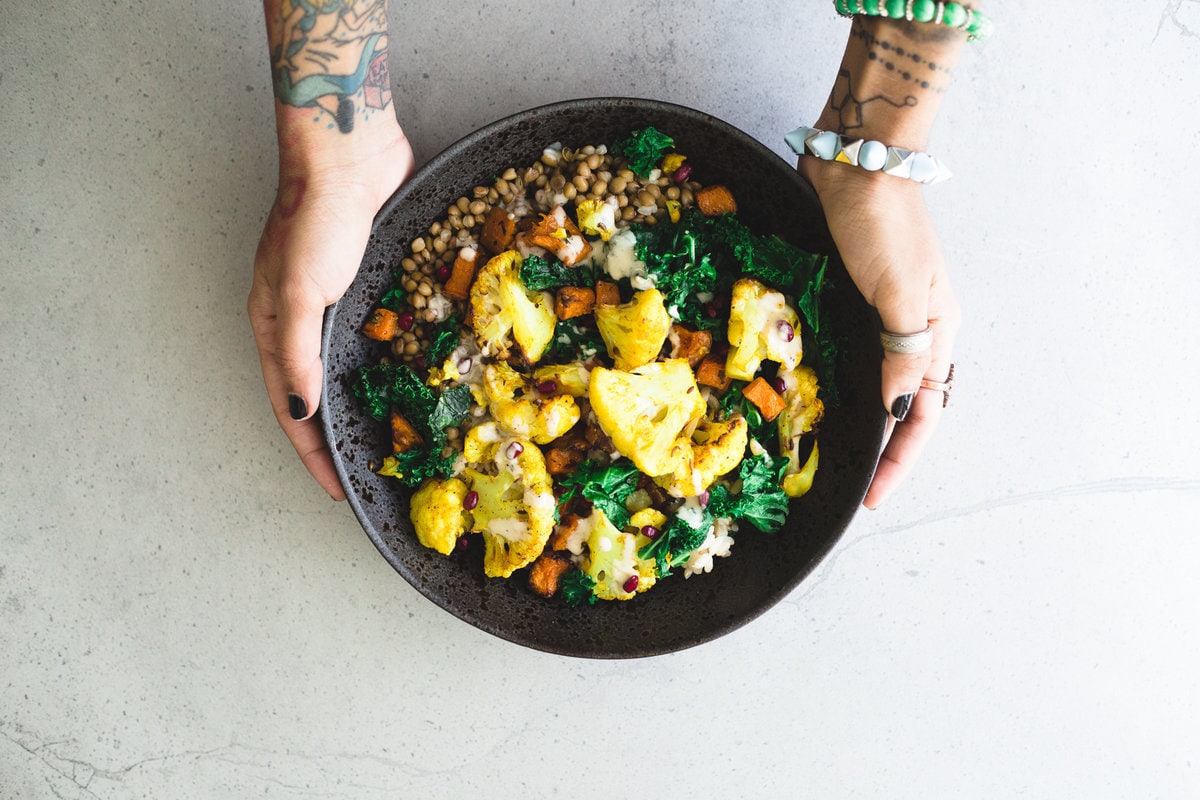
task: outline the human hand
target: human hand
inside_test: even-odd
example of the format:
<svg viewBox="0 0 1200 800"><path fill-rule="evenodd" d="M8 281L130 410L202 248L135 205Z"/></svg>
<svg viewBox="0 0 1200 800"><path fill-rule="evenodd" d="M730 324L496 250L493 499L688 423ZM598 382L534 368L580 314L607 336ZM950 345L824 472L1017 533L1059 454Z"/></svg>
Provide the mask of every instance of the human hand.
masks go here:
<svg viewBox="0 0 1200 800"><path fill-rule="evenodd" d="M882 368L882 401L890 416L886 444L863 504L872 510L884 501L910 472L941 418L943 392L921 389L921 380L946 381L950 369L953 346L962 315L950 285L942 254L918 183L811 158L801 158L797 168L819 195L833 239L856 287L879 313L884 330L899 334L915 333L929 327L933 333L932 350L917 354L885 353Z"/></svg>
<svg viewBox="0 0 1200 800"><path fill-rule="evenodd" d="M264 381L277 420L312 476L335 500L345 499L329 451L313 416L320 402L323 373L320 353L323 312L346 292L359 268L377 210L412 171L413 157L410 145L396 125L394 136L379 150L339 154L338 159L315 165L293 163L286 152L281 152L280 186L257 249L248 312L259 352Z"/></svg>

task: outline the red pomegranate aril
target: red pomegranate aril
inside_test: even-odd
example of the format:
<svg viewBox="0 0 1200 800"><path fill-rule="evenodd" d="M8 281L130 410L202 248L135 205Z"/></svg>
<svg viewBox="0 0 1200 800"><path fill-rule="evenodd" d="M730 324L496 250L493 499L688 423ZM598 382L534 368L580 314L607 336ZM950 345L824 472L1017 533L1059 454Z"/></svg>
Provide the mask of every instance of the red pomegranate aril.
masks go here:
<svg viewBox="0 0 1200 800"><path fill-rule="evenodd" d="M462 504L464 509L469 511L474 509L477 506L479 497L477 492L471 489L465 496Z"/></svg>
<svg viewBox="0 0 1200 800"><path fill-rule="evenodd" d="M415 315L409 311L399 313L397 322L401 330L406 331L410 331L415 323Z"/></svg>
<svg viewBox="0 0 1200 800"><path fill-rule="evenodd" d="M706 508L709 503L711 495L709 491L705 490L700 493L697 497L698 503L701 508Z"/></svg>
<svg viewBox="0 0 1200 800"><path fill-rule="evenodd" d="M623 585L624 592L629 593L633 593L637 588L639 584L639 576L635 574L630 576Z"/></svg>
<svg viewBox="0 0 1200 800"><path fill-rule="evenodd" d="M542 382L537 385L537 391L543 394L552 394L557 392L558 388L557 383L552 380L548 380Z"/></svg>
<svg viewBox="0 0 1200 800"><path fill-rule="evenodd" d="M435 277L438 282L444 284L449 278L452 272L451 267L442 264L435 272Z"/></svg>
<svg viewBox="0 0 1200 800"><path fill-rule="evenodd" d="M464 535L458 538L456 542L456 549L459 551L466 551L469 547L469 541L468 537Z"/></svg>
<svg viewBox="0 0 1200 800"><path fill-rule="evenodd" d="M792 342L795 336L795 332L793 326L785 320L778 322L778 327L781 335L786 342Z"/></svg>
<svg viewBox="0 0 1200 800"><path fill-rule="evenodd" d="M646 525L641 528L640 533L649 539L654 539L660 534L659 529L651 525Z"/></svg>
<svg viewBox="0 0 1200 800"><path fill-rule="evenodd" d="M512 442L506 450L507 457L510 459L515 459L523 453L524 449L523 445L518 442Z"/></svg>
<svg viewBox="0 0 1200 800"><path fill-rule="evenodd" d="M782 377L776 377L772 382L772 386L777 393L782 394L786 391L786 385Z"/></svg>
<svg viewBox="0 0 1200 800"><path fill-rule="evenodd" d="M690 177L693 170L692 165L686 162L677 168L673 175L673 179L676 184L681 184L687 181Z"/></svg>

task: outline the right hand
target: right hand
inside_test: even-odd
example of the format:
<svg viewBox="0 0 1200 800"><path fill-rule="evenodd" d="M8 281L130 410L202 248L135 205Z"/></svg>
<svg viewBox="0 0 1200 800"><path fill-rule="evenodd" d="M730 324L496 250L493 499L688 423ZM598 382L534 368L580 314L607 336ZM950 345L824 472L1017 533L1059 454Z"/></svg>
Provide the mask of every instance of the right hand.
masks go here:
<svg viewBox="0 0 1200 800"><path fill-rule="evenodd" d="M310 473L334 500L345 499L327 444L313 416L320 402L323 374L320 352L323 312L346 292L358 271L377 210L413 170L412 148L397 125L394 137L382 148L366 154L340 154L335 162L301 167L282 150L279 188L257 249L247 310L258 348L264 380L275 417Z"/></svg>

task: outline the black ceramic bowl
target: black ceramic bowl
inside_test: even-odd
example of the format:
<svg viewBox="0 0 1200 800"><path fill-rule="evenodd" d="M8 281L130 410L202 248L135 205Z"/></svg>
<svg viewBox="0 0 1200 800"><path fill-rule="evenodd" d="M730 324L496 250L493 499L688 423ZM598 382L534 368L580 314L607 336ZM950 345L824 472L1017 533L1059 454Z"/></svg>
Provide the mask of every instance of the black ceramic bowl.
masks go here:
<svg viewBox="0 0 1200 800"><path fill-rule="evenodd" d="M878 321L845 274L830 237L817 198L792 165L738 129L701 112L663 102L599 97L533 108L473 132L430 161L388 201L379 214L359 274L345 297L327 313L324 335L325 390L322 404L324 429L350 505L371 540L392 566L422 594L460 619L504 639L544 651L580 657L619 658L662 654L712 640L750 621L789 594L833 547L860 505L876 463L885 421L880 402ZM549 601L531 594L521 572L508 581L484 578L480 546L448 558L418 544L409 521L409 490L369 469L391 450L389 427L362 415L348 389L348 377L357 366L379 359L379 345L360 335L361 325L385 289L408 244L444 215L446 207L471 187L488 183L508 166L527 166L553 141L573 147L610 142L648 124L669 134L694 166L697 180L728 185L737 199L740 218L758 233L777 233L799 246L829 255L833 290L828 300L837 334L843 339L836 371L841 404L828 410L820 430L820 465L812 491L794 504L785 527L775 535L741 532L729 558L719 559L711 573L686 579L677 573L634 600L570 608L559 598Z"/></svg>

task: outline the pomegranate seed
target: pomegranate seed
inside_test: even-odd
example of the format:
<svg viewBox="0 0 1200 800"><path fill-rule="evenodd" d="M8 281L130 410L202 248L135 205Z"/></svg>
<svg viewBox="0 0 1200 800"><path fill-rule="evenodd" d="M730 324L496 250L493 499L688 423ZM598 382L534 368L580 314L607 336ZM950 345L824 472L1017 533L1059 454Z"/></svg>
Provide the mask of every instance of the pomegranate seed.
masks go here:
<svg viewBox="0 0 1200 800"><path fill-rule="evenodd" d="M456 366L456 367L460 374L466 374L472 368L473 362L471 358L463 358Z"/></svg>
<svg viewBox="0 0 1200 800"><path fill-rule="evenodd" d="M705 306L705 314L711 319L715 319L719 313L719 309L714 303L710 303Z"/></svg>
<svg viewBox="0 0 1200 800"><path fill-rule="evenodd" d="M450 277L452 271L450 267L442 264L435 272L435 277L438 282L443 283Z"/></svg>
<svg viewBox="0 0 1200 800"><path fill-rule="evenodd" d="M680 184L684 183L689 179L693 169L691 164L685 162L685 163L678 167L673 176L675 183Z"/></svg>
<svg viewBox="0 0 1200 800"><path fill-rule="evenodd" d="M795 332L793 326L785 320L778 323L778 328L782 337L783 337L786 342L790 342L794 340Z"/></svg>
<svg viewBox="0 0 1200 800"><path fill-rule="evenodd" d="M479 497L477 492L471 489L465 496L463 502L463 508L467 510L472 510L477 506Z"/></svg>
<svg viewBox="0 0 1200 800"><path fill-rule="evenodd" d="M398 315L398 325L402 331L408 331L412 329L415 321L415 316L412 312L404 311Z"/></svg>
<svg viewBox="0 0 1200 800"><path fill-rule="evenodd" d="M782 394L786 391L786 386L784 380L780 377L776 377L772 382L772 386L777 393Z"/></svg>
<svg viewBox="0 0 1200 800"><path fill-rule="evenodd" d="M509 446L506 452L508 459L515 459L523 453L524 447L518 442L512 442Z"/></svg>
<svg viewBox="0 0 1200 800"><path fill-rule="evenodd" d="M457 540L456 545L456 549L459 551L466 551L469 547L469 542L468 537L464 535Z"/></svg>
<svg viewBox="0 0 1200 800"><path fill-rule="evenodd" d="M653 540L659 535L660 531L655 527L651 525L646 525L641 528L640 533L646 537Z"/></svg>
<svg viewBox="0 0 1200 800"><path fill-rule="evenodd" d="M698 502L701 508L706 508L710 500L710 492L706 490L697 495Z"/></svg>
<svg viewBox="0 0 1200 800"><path fill-rule="evenodd" d="M558 391L558 387L555 381L551 380L540 382L536 387L538 392L545 394L552 394Z"/></svg>
<svg viewBox="0 0 1200 800"><path fill-rule="evenodd" d="M632 593L637 589L639 582L639 576L635 574L630 576L623 585L624 592L628 593Z"/></svg>

